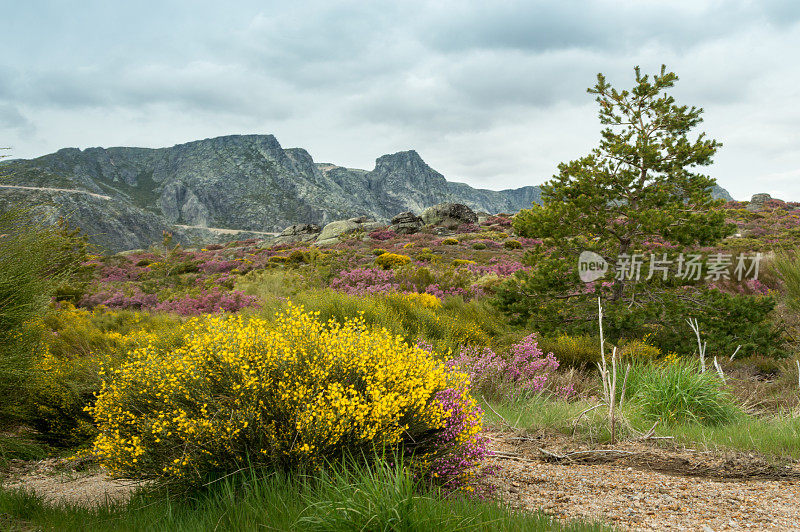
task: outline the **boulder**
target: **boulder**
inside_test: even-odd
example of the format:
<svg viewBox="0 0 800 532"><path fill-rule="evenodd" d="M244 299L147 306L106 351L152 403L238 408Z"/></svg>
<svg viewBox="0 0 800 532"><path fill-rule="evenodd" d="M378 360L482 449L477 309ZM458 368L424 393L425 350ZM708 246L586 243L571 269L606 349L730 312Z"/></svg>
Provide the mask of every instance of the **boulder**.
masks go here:
<svg viewBox="0 0 800 532"><path fill-rule="evenodd" d="M379 222L367 220L365 216L346 220L335 221L325 225L316 240L316 245L332 245L338 243L341 236L361 231L366 232L372 231L383 226Z"/></svg>
<svg viewBox="0 0 800 532"><path fill-rule="evenodd" d="M397 214L391 221L391 229L399 234L412 234L418 232L423 225L422 219L410 211Z"/></svg>
<svg viewBox="0 0 800 532"><path fill-rule="evenodd" d="M474 224L478 222L478 216L474 211L464 204L452 203L441 203L425 210L422 214L421 218L426 225L440 225L451 228L455 228L463 224Z"/></svg>
<svg viewBox="0 0 800 532"><path fill-rule="evenodd" d="M304 242L311 242L316 240L321 231L320 225L314 224L295 224L284 229L276 238L273 243Z"/></svg>
<svg viewBox="0 0 800 532"><path fill-rule="evenodd" d="M746 207L746 209L752 212L763 210L765 203L772 199L771 195L767 193L757 193L752 196L751 200Z"/></svg>

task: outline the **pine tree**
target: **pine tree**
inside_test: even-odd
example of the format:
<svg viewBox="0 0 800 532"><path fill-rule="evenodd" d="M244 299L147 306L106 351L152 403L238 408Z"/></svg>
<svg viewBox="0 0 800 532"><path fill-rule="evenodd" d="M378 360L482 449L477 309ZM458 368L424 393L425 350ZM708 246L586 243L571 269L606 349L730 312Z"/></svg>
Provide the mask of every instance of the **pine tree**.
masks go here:
<svg viewBox="0 0 800 532"><path fill-rule="evenodd" d="M630 90L618 91L599 73L594 87L587 90L596 97L602 129L599 146L585 156L558 166L558 174L541 188L543 204L522 211L514 217L513 227L522 236L543 239L543 244L526 255L526 261L532 268L504 285L499 292L499 305L521 322L534 317L538 325L548 323L552 325L594 320L590 306L575 305L580 301L595 300L601 289L608 301L624 303L626 307L645 307L664 293L640 279L623 278L610 281L617 258L631 254L652 240L679 246L713 244L734 231L709 193L716 180L695 171L699 167L708 166L721 144L701 133L691 137L692 130L702 122L703 109L679 104L667 92L679 78L662 66L660 73L651 77L635 69L635 86ZM597 286L586 286L578 276L578 256L583 251L592 251L605 258L612 270ZM618 315L620 325L624 318Z"/></svg>

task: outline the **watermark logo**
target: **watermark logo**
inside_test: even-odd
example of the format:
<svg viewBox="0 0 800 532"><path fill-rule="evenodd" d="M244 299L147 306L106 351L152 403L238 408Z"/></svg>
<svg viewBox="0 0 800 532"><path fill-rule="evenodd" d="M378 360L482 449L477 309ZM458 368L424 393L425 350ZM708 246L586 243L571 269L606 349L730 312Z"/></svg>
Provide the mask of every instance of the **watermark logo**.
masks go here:
<svg viewBox="0 0 800 532"><path fill-rule="evenodd" d="M649 280L656 276L665 281L670 276L685 280L699 281L704 280L714 282L735 279L739 281L750 279L757 280L762 259L761 253L740 253L736 255L725 253L715 253L705 257L699 254L679 254L675 256L669 256L665 253L658 255L654 253L648 255L636 253L632 254L621 254L614 265L614 279L619 280ZM579 257L578 271L580 279L587 284L604 277L609 269L609 263L599 254L589 251L583 251Z"/></svg>
<svg viewBox="0 0 800 532"><path fill-rule="evenodd" d="M603 257L596 253L589 251L583 251L579 257L579 275L581 280L585 283L590 283L604 277L608 269L608 263Z"/></svg>

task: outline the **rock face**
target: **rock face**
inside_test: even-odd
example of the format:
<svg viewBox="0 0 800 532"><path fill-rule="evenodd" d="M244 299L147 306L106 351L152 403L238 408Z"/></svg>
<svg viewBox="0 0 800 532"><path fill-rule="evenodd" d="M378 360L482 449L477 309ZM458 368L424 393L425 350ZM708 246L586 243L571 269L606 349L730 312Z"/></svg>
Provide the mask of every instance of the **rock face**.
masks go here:
<svg viewBox="0 0 800 532"><path fill-rule="evenodd" d="M713 199L721 199L727 201L734 201L734 198L730 195L728 191L718 185L713 185L710 190L710 193Z"/></svg>
<svg viewBox="0 0 800 532"><path fill-rule="evenodd" d="M412 234L418 232L423 225L422 219L410 211L397 214L391 221L391 229L398 234Z"/></svg>
<svg viewBox="0 0 800 532"><path fill-rule="evenodd" d="M474 224L478 222L478 217L476 213L466 205L454 203L441 203L425 210L422 214L421 218L426 225L441 225L450 228L454 228L464 224Z"/></svg>
<svg viewBox="0 0 800 532"><path fill-rule="evenodd" d="M763 210L765 204L772 199L771 195L766 193L757 193L752 196L751 200L746 207L746 209L752 212Z"/></svg>
<svg viewBox="0 0 800 532"><path fill-rule="evenodd" d="M146 248L151 244L162 240L164 231L172 232L174 241L183 245L193 244L193 239L181 229L168 225L160 216L108 199L83 193L43 190L8 189L0 189L0 211L12 209L21 205L32 206L32 214L46 223L56 223L61 216L73 227L79 226L94 244L104 249L116 251L128 249Z"/></svg>
<svg viewBox="0 0 800 532"><path fill-rule="evenodd" d="M339 242L341 236L359 232L368 232L376 229L382 226L381 223L369 220L365 217L358 217L345 220L334 221L328 224L323 228L316 241L316 245L331 245Z"/></svg>
<svg viewBox="0 0 800 532"><path fill-rule="evenodd" d="M316 224L322 226L333 221L363 216L386 222L398 212L421 212L431 206L447 202L462 204L474 210L512 213L540 201L540 188L532 186L499 191L475 189L463 183L448 182L443 175L429 167L414 150L379 156L372 171L347 168L327 163L315 163L308 152L301 148L284 149L273 135L234 135L196 141L167 148L152 149L123 147L78 149L68 148L31 160L5 160L0 165L2 184L77 191L105 196L111 199L90 209L75 209L75 201L87 205L87 197L52 195L52 207L60 214L73 213L73 222L79 227L90 228L93 241L112 251L127 249L134 242L147 244L156 225L168 229L181 225L194 234L214 234L218 238L237 238L237 233L226 233L222 230L274 233L294 224ZM9 193L29 206L38 200L34 190L0 188L0 206L10 203ZM126 229L114 216L125 211Z"/></svg>
<svg viewBox="0 0 800 532"><path fill-rule="evenodd" d="M274 243L303 242L312 242L316 240L322 230L318 224L296 224L290 226L285 229L274 239Z"/></svg>

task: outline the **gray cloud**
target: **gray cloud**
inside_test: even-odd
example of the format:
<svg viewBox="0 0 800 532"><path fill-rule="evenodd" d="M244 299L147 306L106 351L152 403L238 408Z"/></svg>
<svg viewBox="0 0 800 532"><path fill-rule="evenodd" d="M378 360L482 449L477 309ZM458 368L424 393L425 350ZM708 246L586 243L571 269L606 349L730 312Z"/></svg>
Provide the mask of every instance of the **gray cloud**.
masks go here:
<svg viewBox="0 0 800 532"><path fill-rule="evenodd" d="M25 116L20 111L15 105L0 102L0 122L2 129L16 132L19 137L24 138L29 138L35 131L35 125Z"/></svg>
<svg viewBox="0 0 800 532"><path fill-rule="evenodd" d="M118 4L89 0L77 6L54 2L45 9L21 3L7 13L10 26L0 39L6 52L0 59L0 145L15 145L14 156L34 156L66 146L125 144L157 146L228 133L274 133L284 144L306 147L317 159L370 168L377 155L415 147L432 166L450 178L492 188L538 184L552 175L559 161L580 156L597 143L599 128L590 96L584 92L602 70L615 85L630 86L634 64L653 72L664 62L682 77L674 92L680 101L706 108L706 131L726 143L710 172L740 198L758 191L761 184L800 199L800 186L790 179L800 168L798 92L800 73L791 56L800 46L800 6L794 2L612 0L545 2L350 2L238 3L235 9L220 4L191 2Z"/></svg>

